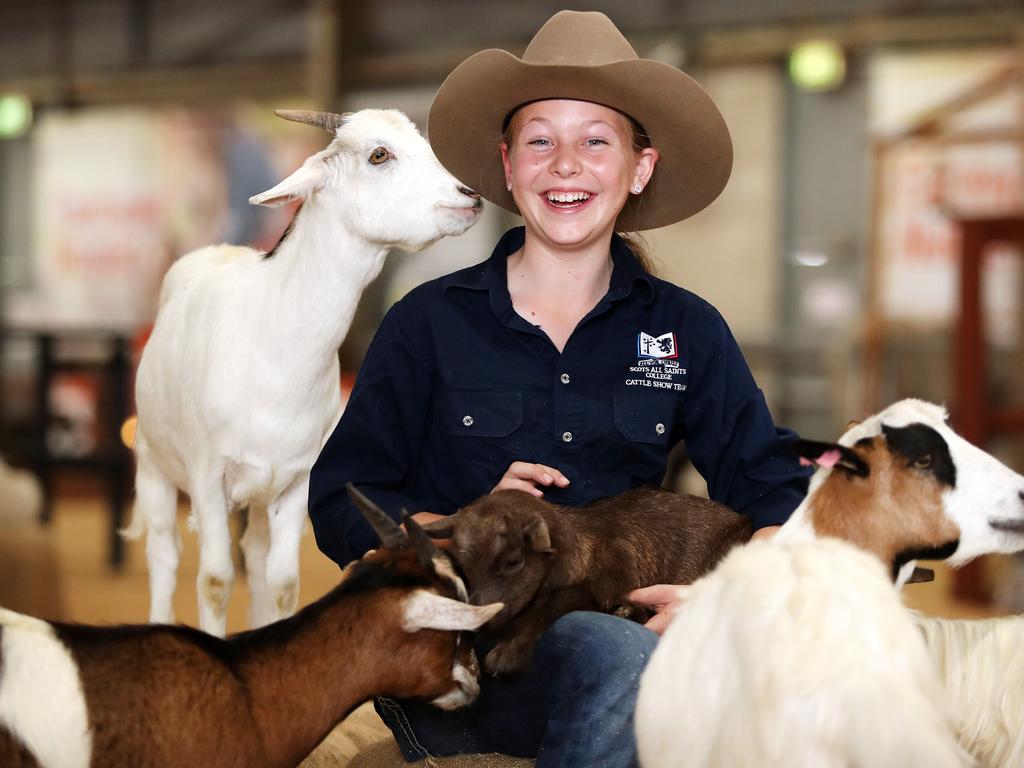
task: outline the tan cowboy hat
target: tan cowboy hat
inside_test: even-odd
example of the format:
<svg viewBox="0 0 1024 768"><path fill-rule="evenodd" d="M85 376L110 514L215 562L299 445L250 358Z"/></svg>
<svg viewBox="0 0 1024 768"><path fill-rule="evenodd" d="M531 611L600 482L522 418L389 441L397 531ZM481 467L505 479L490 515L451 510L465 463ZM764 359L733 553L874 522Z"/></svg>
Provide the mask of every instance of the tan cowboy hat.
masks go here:
<svg viewBox="0 0 1024 768"><path fill-rule="evenodd" d="M664 63L640 58L608 17L598 12L561 11L550 18L529 43L521 59L502 49L486 49L466 59L445 80L434 99L428 119L428 137L438 159L457 178L500 207L519 214L511 193L507 189L497 148L508 117L519 106L542 99L563 98L595 102L620 111L639 123L661 154L654 174L642 195L630 195L615 224L618 231L634 231L660 227L685 219L706 207L722 192L732 169L732 145L727 126L708 94L691 77Z"/></svg>

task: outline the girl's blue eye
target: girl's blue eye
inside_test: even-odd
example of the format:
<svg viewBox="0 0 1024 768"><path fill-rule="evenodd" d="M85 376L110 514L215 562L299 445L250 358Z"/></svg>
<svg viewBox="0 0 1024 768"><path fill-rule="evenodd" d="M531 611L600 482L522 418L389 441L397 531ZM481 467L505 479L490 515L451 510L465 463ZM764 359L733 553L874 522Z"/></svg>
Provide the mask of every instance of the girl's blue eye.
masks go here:
<svg viewBox="0 0 1024 768"><path fill-rule="evenodd" d="M538 138L526 142L531 145L545 145L549 143L547 139Z"/></svg>
<svg viewBox="0 0 1024 768"><path fill-rule="evenodd" d="M590 138L585 143L590 146L595 146L603 144L607 144L608 142L602 138Z"/></svg>

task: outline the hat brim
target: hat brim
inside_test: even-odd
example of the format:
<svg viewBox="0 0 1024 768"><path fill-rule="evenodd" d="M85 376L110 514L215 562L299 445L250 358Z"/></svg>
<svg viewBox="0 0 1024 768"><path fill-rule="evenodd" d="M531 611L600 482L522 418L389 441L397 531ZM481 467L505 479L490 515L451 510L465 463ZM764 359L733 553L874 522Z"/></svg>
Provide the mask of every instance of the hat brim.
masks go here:
<svg viewBox="0 0 1024 768"><path fill-rule="evenodd" d="M661 155L655 171L642 195L630 196L615 225L618 231L636 231L665 226L691 216L709 205L723 190L732 169L732 144L725 121L707 93L690 77L671 66L648 59L625 60L597 66L543 65L528 63L501 49L487 49L468 58L447 77L435 97L428 118L428 138L440 162L455 176L491 202L514 213L519 213L511 192L507 191L498 148L506 115L523 104L544 99L561 98L595 102L628 114L644 128Z"/></svg>

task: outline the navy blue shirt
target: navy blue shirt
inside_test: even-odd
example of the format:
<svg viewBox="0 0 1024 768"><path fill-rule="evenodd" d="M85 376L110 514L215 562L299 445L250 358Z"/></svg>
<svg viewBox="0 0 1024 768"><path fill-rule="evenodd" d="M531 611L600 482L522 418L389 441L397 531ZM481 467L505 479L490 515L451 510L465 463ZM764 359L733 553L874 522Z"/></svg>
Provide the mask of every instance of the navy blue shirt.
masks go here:
<svg viewBox="0 0 1024 768"><path fill-rule="evenodd" d="M350 480L391 514L427 510L445 515L491 491L513 461L537 462L557 468L571 481L567 488L543 488L546 500L573 506L663 481L669 450L682 439L712 498L750 516L756 528L783 523L805 494L807 473L783 443L796 437L792 432L776 429L765 402L725 321L711 305L684 289L645 273L620 237L612 240L613 269L607 294L575 328L560 354L544 332L515 313L507 286L507 257L523 246L524 228L506 232L487 261L417 287L387 313L367 353L346 409L311 471L309 511L319 548L341 566L378 544L376 536L347 498L343 485Z"/></svg>

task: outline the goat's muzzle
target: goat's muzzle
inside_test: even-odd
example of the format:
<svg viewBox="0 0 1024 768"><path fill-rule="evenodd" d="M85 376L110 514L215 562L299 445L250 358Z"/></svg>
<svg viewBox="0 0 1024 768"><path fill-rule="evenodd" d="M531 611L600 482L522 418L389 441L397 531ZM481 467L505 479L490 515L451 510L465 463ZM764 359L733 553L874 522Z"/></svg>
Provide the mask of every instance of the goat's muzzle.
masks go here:
<svg viewBox="0 0 1024 768"><path fill-rule="evenodd" d="M455 687L447 693L430 701L433 705L446 710L452 710L466 706L474 702L480 693L479 680L479 664L474 650L470 647L465 657L465 663L458 653L458 646L457 653L452 669L452 677ZM460 646L465 641L466 635L461 632L457 642Z"/></svg>
<svg viewBox="0 0 1024 768"><path fill-rule="evenodd" d="M989 525L994 529L998 531L1012 533L1024 534L1024 518L1016 519L1001 519L989 520Z"/></svg>

